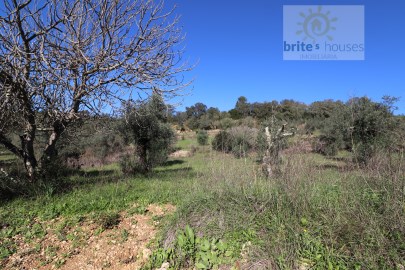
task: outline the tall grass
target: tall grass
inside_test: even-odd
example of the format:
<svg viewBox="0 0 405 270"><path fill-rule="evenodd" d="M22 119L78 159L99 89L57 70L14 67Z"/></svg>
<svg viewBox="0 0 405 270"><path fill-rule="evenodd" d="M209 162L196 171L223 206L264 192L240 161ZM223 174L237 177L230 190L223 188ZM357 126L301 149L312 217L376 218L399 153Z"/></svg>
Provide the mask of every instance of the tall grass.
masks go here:
<svg viewBox="0 0 405 270"><path fill-rule="evenodd" d="M405 166L403 155L397 153L391 157L383 153L371 160L367 168L351 167L347 156L337 159L327 159L320 155L310 154L290 153L284 157L282 175L267 180L262 174L259 165L251 158L236 159L232 156L212 151L208 146L202 148L191 158L172 160L146 177L126 177L119 173L116 166L83 170L79 174L70 176L65 180L71 187L60 193L51 192L34 198L20 198L0 203L0 228L5 228L0 231L0 261L14 251L13 235L33 235L33 224L58 217L68 218L87 217L129 209L135 204L140 205L169 202L177 205L177 211L163 231L161 244L167 247L173 243L177 231L189 224L200 235L223 239L238 251L237 265L247 269L401 269L405 264Z"/></svg>
<svg viewBox="0 0 405 270"><path fill-rule="evenodd" d="M398 157L395 165L378 163L380 167L361 169L342 166L342 162L324 159L317 155L307 154L293 154L286 157L282 175L276 178L268 179L263 178L254 162L247 160L237 160L226 155L211 154L204 157L206 166L193 187L184 200L170 229L167 229L165 245L169 245L175 230L189 223L201 234L223 238L237 247L243 253L246 248L250 258L245 261L247 267L255 267L287 269L395 269L405 264L405 183L404 168Z"/></svg>

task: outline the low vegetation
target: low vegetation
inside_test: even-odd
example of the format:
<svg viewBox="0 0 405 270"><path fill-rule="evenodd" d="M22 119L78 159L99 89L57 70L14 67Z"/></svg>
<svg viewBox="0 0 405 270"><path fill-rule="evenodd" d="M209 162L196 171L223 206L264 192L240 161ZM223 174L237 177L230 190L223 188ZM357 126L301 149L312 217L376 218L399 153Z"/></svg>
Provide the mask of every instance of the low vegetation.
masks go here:
<svg viewBox="0 0 405 270"><path fill-rule="evenodd" d="M82 269L90 266L99 269L115 268L174 269L291 269L295 270L382 269L405 270L405 116L394 115L397 98L385 96L378 102L365 97L354 97L345 102L328 100L306 104L291 99L251 103L242 95L231 110L223 111L198 102L181 112L164 102L172 98L182 96L190 84L185 73L194 67L183 61L183 36L175 9L153 1L141 0L128 3L120 0L16 1L7 0L0 15L0 219L0 269Z"/></svg>
<svg viewBox="0 0 405 270"><path fill-rule="evenodd" d="M48 172L34 182L27 181L26 172L20 159L5 149L0 150L0 266L4 268L26 267L23 258L31 255L28 267L72 267L72 262L85 255L90 239L102 237L120 253L118 245L135 239L137 219L150 220L148 246L119 260L104 262L103 267L120 267L134 263L145 269L216 269L222 267L242 269L402 269L405 265L405 158L402 137L405 132L404 118L393 114L391 98L379 104L366 98L357 98L344 103L330 101L312 104L303 114L293 114L293 107L271 103L279 112L264 120L252 114L246 99L239 99L234 110L228 112L235 124L223 129L202 129L196 132L189 129L190 121L195 124L214 116L216 110L204 110L203 104L194 105L182 125L176 125L179 115L169 111L160 96L154 95L147 101L139 101L125 104L119 117L86 115L61 137L56 145L60 152L57 162L49 163ZM168 214L149 215L150 205L171 205L176 209ZM63 247L55 243L55 236L62 243Z"/></svg>
<svg viewBox="0 0 405 270"><path fill-rule="evenodd" d="M237 159L230 155L212 150L208 146L199 149L193 157L171 160L147 176L129 177L122 174L117 166L108 166L83 170L79 174L70 176L65 180L73 187L61 193L52 193L30 198L19 198L3 203L0 209L1 231L1 253L3 265L7 265L7 258L19 249L17 238L29 243L34 239L43 239L47 237L45 228L48 221L61 218L71 227L77 226L84 220L96 220L102 230L119 224L117 213L137 203L134 213L145 213L146 206L152 203L171 203L177 205L177 211L162 222L161 232L152 245L153 252L148 263L144 265L144 269L155 269L165 263L174 269L194 267L201 269L212 269L222 264L237 268L257 267L263 269L397 269L404 265L405 235L404 153L396 153L389 162L384 153L380 153L367 163L366 167L352 166L350 154L342 151L337 158L298 151L288 151L283 155L282 174L270 179L265 178L254 158ZM179 140L178 145L185 145L183 150L189 150L198 143L195 133L188 133L189 143ZM39 245L36 252L41 252L45 247Z"/></svg>

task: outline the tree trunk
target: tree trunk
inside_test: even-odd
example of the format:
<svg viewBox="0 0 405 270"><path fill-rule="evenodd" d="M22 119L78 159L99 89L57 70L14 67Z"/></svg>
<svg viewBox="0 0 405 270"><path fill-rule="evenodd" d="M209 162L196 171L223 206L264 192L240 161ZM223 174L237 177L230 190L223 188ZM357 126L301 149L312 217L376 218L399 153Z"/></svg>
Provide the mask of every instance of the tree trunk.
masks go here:
<svg viewBox="0 0 405 270"><path fill-rule="evenodd" d="M5 135L0 133L0 144L1 144L8 150L17 156L17 157L22 158L23 158L23 151L11 142Z"/></svg>
<svg viewBox="0 0 405 270"><path fill-rule="evenodd" d="M33 182L35 179L38 163L36 157L35 158L34 144L36 128L35 125L27 124L24 134L20 136L20 140L21 148L12 143L12 141L3 134L0 134L0 143L7 149L18 157L23 160L24 165L29 181Z"/></svg>
<svg viewBox="0 0 405 270"><path fill-rule="evenodd" d="M35 158L34 144L36 132L35 118L33 114L28 115L28 122L26 125L24 133L20 138L21 142L21 149L22 149L24 165L29 179L31 182L35 181L35 176L37 168L38 163L36 157Z"/></svg>
<svg viewBox="0 0 405 270"><path fill-rule="evenodd" d="M56 121L53 126L53 130L50 136L49 137L48 141L41 158L41 162L40 166L42 170L46 169L47 165L55 161L57 157L58 153L56 148L56 144L64 130L66 125L62 123L60 121Z"/></svg>
<svg viewBox="0 0 405 270"><path fill-rule="evenodd" d="M137 148L138 155L140 164L142 168L143 172L149 172L149 167L147 157L147 151L146 147L142 145L138 145Z"/></svg>
<svg viewBox="0 0 405 270"><path fill-rule="evenodd" d="M280 173L280 165L281 161L280 152L280 144L282 139L288 137L295 135L291 132L285 132L285 124L274 134L271 133L268 126L265 129L265 135L267 144L266 147L266 151L262 161L262 168L266 176L266 177L270 177L276 174Z"/></svg>
<svg viewBox="0 0 405 270"><path fill-rule="evenodd" d="M273 162L271 152L272 152L273 144L272 137L268 127L266 127L265 130L266 141L267 145L265 154L262 161L262 168L267 178L273 176L273 168L272 170Z"/></svg>

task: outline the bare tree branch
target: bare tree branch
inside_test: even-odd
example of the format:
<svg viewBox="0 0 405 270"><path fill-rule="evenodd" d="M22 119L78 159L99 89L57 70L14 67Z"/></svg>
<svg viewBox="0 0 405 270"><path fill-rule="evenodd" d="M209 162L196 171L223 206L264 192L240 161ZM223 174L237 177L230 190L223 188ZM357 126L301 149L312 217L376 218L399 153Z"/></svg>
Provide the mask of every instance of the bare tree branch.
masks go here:
<svg viewBox="0 0 405 270"><path fill-rule="evenodd" d="M165 97L178 96L191 82L185 82L181 74L193 68L181 59L183 51L180 47L184 39L173 9L166 12L162 2L156 4L151 0L133 0L129 1L117 0L5 0L0 19L0 81L1 121L0 128L1 144L5 145L12 142L7 137L8 132L21 133L21 147L6 147L10 150L16 148L21 155L32 176L37 165L34 148L37 125L52 129L40 162L52 159L58 138L70 124L80 118L80 110L87 109L98 114L103 106L113 107L141 92L157 93ZM12 118L18 119L18 123L13 122Z"/></svg>

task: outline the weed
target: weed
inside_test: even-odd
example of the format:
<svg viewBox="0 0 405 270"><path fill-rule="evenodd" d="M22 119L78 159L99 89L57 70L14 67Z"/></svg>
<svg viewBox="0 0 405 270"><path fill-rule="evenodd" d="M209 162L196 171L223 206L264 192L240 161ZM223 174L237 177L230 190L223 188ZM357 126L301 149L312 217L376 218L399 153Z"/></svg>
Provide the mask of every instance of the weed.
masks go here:
<svg viewBox="0 0 405 270"><path fill-rule="evenodd" d="M176 269L193 266L199 269L217 269L222 264L230 263L233 258L233 249L221 240L218 240L214 238L210 239L203 237L197 237L190 226L186 226L184 230L179 232L178 233L172 248L166 248L168 249L160 248L154 251L148 262L142 269L150 269L159 268L164 263L168 263L171 269Z"/></svg>
<svg viewBox="0 0 405 270"><path fill-rule="evenodd" d="M34 223L31 227L30 229L25 232L25 239L27 240L31 240L35 238L42 238L46 235L46 231L40 223Z"/></svg>
<svg viewBox="0 0 405 270"><path fill-rule="evenodd" d="M148 212L148 211L147 207L146 207L142 205L138 206L132 208L128 210L128 214L130 215L139 214L137 215L142 215Z"/></svg>
<svg viewBox="0 0 405 270"><path fill-rule="evenodd" d="M121 230L121 242L125 242L127 241L129 236L129 232L125 229Z"/></svg>
<svg viewBox="0 0 405 270"><path fill-rule="evenodd" d="M54 263L56 264L54 264L56 268L60 268L61 267L66 263L66 259L59 259Z"/></svg>
<svg viewBox="0 0 405 270"><path fill-rule="evenodd" d="M212 251L226 263L228 257L221 255L212 245L213 239L221 239L232 253L229 259L241 256L250 262L265 260L281 269L297 269L301 266L316 269L395 269L405 264L404 258L405 246L405 219L404 164L402 158L394 159L390 165L382 156L364 168L358 168L348 165L349 159L333 159L310 153L293 153L285 156L281 176L264 180L255 161L249 158L236 159L228 155L205 149L186 159L160 167L148 176L126 177L119 173L117 165L85 170L85 174L72 176L68 179L73 187L64 193L39 196L35 198L18 198L3 203L0 207L0 260L4 260L17 251L15 239L22 238L29 242L44 237L46 232L43 220L62 219L55 227L60 240L71 239L73 245L80 245L87 236L73 230L85 219L95 220L99 226L94 234L100 233L119 224L119 212L126 211L130 214L144 214L147 205L154 203L171 203L176 205L176 212L170 219L160 223L162 231L160 244L151 257L152 267L160 267L159 262L174 261L169 267L175 267L174 259L186 267L196 267L196 261L201 262L208 268L216 265L215 256L203 262L203 257ZM176 232L187 224L193 228L194 245L186 231ZM183 146L188 149L196 143L195 138L185 138ZM201 244L202 238L210 242L210 251L206 252ZM122 230L120 240L125 241L126 233Z"/></svg>
<svg viewBox="0 0 405 270"><path fill-rule="evenodd" d="M119 213L115 212L109 212L105 213L102 213L98 216L96 221L104 230L109 229L111 229L118 225L120 222L120 217Z"/></svg>
<svg viewBox="0 0 405 270"><path fill-rule="evenodd" d="M0 250L0 258L1 260L5 259L16 252L17 251L17 247L15 243L10 239L6 238L1 241Z"/></svg>

